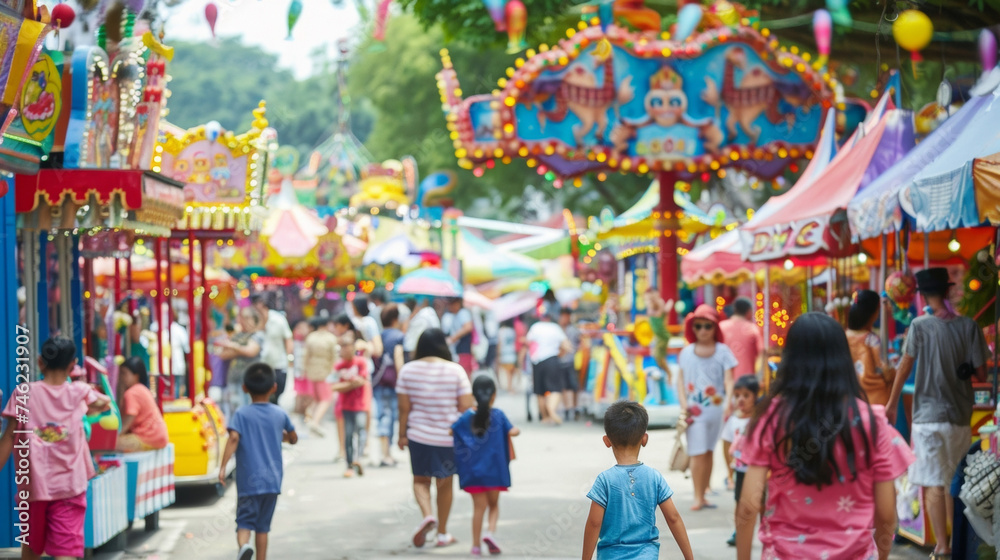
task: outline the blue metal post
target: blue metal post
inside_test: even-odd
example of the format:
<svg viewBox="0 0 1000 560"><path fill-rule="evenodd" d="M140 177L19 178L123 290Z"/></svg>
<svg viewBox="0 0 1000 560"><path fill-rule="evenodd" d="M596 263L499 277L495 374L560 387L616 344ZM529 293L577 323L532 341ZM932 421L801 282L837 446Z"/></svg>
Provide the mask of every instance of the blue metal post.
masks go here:
<svg viewBox="0 0 1000 560"><path fill-rule="evenodd" d="M37 290L38 326L38 333L31 333L37 339L37 347L41 348L41 344L51 336L49 321L49 308L48 269L47 248L49 243L47 231L39 234L39 261Z"/></svg>
<svg viewBox="0 0 1000 560"><path fill-rule="evenodd" d="M0 356L6 356L8 366L2 369L0 376L0 390L2 390L4 405L11 396L15 387L16 341L19 312L17 299L18 279L16 274L0 274L0 314L4 318L0 323ZM7 548L17 546L14 513L16 492L14 463L12 459L7 463L0 480L0 546ZM0 262L17 264L15 221L14 192L13 180L7 179L7 194L0 199L0 209L2 216L0 235Z"/></svg>
<svg viewBox="0 0 1000 560"><path fill-rule="evenodd" d="M87 331L84 324L84 319L82 295L82 277L80 264L80 238L76 235L72 235L72 261L70 267L71 275L71 288L70 299L72 307L73 333L73 339L77 348L77 358L79 363L82 364L84 359L84 335Z"/></svg>

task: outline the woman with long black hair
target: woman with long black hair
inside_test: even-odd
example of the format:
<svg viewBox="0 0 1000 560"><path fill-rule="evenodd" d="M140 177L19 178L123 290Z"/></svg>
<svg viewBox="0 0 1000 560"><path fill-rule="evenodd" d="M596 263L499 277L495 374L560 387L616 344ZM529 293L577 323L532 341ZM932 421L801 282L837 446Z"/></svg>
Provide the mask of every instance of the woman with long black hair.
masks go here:
<svg viewBox="0 0 1000 560"><path fill-rule="evenodd" d="M763 547L762 558L824 558L850 560L887 560L896 526L894 481L914 460L905 440L889 425L882 406L869 405L858 381L844 331L838 322L822 313L808 313L797 319L788 332L780 369L769 395L760 402L740 447L742 461L749 465L737 514L737 547L739 560L750 560L753 538L752 534L767 484L767 498L759 534Z"/></svg>

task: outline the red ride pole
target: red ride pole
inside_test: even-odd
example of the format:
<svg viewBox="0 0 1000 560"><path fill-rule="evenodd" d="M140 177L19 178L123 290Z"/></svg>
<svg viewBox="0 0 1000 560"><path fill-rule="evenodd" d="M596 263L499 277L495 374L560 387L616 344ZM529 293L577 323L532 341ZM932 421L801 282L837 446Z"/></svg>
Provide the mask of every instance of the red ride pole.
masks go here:
<svg viewBox="0 0 1000 560"><path fill-rule="evenodd" d="M162 309L162 271L160 238L152 238L154 245L155 273L154 302L155 309L153 315L156 319L158 325L156 346L157 350L157 367L158 371L157 382L157 400L160 411L162 414L163 406L164 372L163 337L162 339L164 329Z"/></svg>
<svg viewBox="0 0 1000 560"><path fill-rule="evenodd" d="M675 185L678 180L677 173L673 171L661 171L658 175L660 198L658 209L660 215L658 233L659 231L660 275L660 288L661 294L665 301L672 301L676 304L679 300L679 288L677 242L677 232L679 224L678 216L679 208L674 199L674 191ZM668 325L678 325L678 319L675 307L671 305L668 311Z"/></svg>
<svg viewBox="0 0 1000 560"><path fill-rule="evenodd" d="M170 345L171 351L173 351L171 326L174 319L173 310L173 285L171 250L171 238L167 237L165 241L166 276L165 280L166 284L165 290L166 302L165 320L167 340L166 344ZM171 400L175 400L177 393L176 380L173 374L173 356L171 356L171 360L169 364L169 386L170 390L169 395Z"/></svg>
<svg viewBox="0 0 1000 560"><path fill-rule="evenodd" d="M117 309L121 296L120 259L117 257L113 257L114 267L113 290L112 317L114 317L114 313ZM113 318L111 327L112 331L108 333L108 352L112 357L118 355L119 351L119 341L120 337Z"/></svg>
<svg viewBox="0 0 1000 560"><path fill-rule="evenodd" d="M202 291L200 299L201 322L202 326L201 337L203 345L203 363L206 374L204 377L204 393L207 398L209 392L211 371L210 371L208 353L208 334L210 329L209 324L209 299L206 291L207 287L204 278L204 272L207 261L206 256L207 253L205 241L199 241L199 250L201 259L202 279L201 285Z"/></svg>
<svg viewBox="0 0 1000 560"><path fill-rule="evenodd" d="M193 405L195 402L194 380L195 366L194 352L196 337L196 316L194 292L195 286L195 276L196 272L195 261L196 250L194 234L193 230L188 229L188 236L189 257L188 290L187 294L189 327L188 329L190 354L188 355L187 364L188 375L185 381L187 387L188 395ZM202 331L206 327L202 324ZM203 347L203 352L208 350Z"/></svg>

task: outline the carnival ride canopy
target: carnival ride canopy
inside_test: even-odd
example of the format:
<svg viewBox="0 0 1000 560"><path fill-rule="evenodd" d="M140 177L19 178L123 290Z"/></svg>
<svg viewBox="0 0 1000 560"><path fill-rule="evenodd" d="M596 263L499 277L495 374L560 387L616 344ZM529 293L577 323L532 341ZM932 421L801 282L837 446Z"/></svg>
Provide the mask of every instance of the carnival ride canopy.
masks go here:
<svg viewBox="0 0 1000 560"><path fill-rule="evenodd" d="M156 260L148 256L132 255L131 260L131 285L133 290L151 293L157 289L156 278ZM188 258L174 254L170 268L170 279L163 284L175 287L179 297L187 294L190 265ZM119 272L115 271L116 259L108 257L93 258L93 267L96 285L110 290L116 275L124 273L123 267L119 266ZM232 291L236 285L236 280L224 270L211 266L206 266L204 272L204 288ZM166 259L161 259L160 266L164 275L168 268Z"/></svg>
<svg viewBox="0 0 1000 560"><path fill-rule="evenodd" d="M597 239L603 240L636 238L647 239L659 237L656 228L657 211L660 199L659 180L654 180L636 203L614 219L608 224L603 223ZM724 206L718 203L714 204L706 211L700 208L683 192L675 191L674 198L682 213L680 219L681 235L696 235L711 231L731 231L737 225Z"/></svg>
<svg viewBox="0 0 1000 560"><path fill-rule="evenodd" d="M785 194L770 200L766 206L773 208L767 216L753 220L742 227L744 257L753 261L791 259L799 264L820 264L828 257L841 257L851 253L850 235L843 210L860 189L901 158L914 144L912 113L887 108L889 100L886 94L873 111L822 173L798 182Z"/></svg>
<svg viewBox="0 0 1000 560"><path fill-rule="evenodd" d="M478 237L465 228L459 228L456 240L452 241L452 236L444 234L442 257L449 258L452 254L452 245L457 240L457 255L463 264L463 278L466 283L475 285L506 278L539 278L542 274L542 267L538 260L500 249L485 240Z"/></svg>

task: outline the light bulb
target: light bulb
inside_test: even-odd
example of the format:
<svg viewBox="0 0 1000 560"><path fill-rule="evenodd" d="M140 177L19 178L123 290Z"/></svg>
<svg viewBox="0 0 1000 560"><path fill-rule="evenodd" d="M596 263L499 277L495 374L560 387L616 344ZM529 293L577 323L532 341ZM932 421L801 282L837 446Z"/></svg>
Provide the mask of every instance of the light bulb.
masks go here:
<svg viewBox="0 0 1000 560"><path fill-rule="evenodd" d="M862 264L866 263L868 258L866 254L861 252L858 256L858 262Z"/></svg>
<svg viewBox="0 0 1000 560"><path fill-rule="evenodd" d="M784 262L784 266L783 264L784 269L789 271L793 269L794 268L794 264L790 259L786 259Z"/></svg>
<svg viewBox="0 0 1000 560"><path fill-rule="evenodd" d="M948 242L948 248L952 253L956 253L960 250L961 246L960 242L957 239L953 238Z"/></svg>

